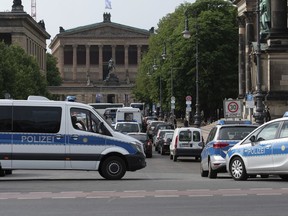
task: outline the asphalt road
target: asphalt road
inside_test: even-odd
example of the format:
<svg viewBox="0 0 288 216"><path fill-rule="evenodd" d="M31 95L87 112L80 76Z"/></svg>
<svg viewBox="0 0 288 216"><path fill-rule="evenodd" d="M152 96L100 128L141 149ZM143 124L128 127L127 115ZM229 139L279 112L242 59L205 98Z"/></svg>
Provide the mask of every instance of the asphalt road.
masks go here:
<svg viewBox="0 0 288 216"><path fill-rule="evenodd" d="M220 174L217 179L201 178L199 170L199 161L195 161L194 158L181 158L175 163L166 156L162 156L154 152L153 158L147 160L147 168L134 172L128 172L121 181L106 181L97 172L75 171L14 171L12 175L0 178L0 216L48 216L55 215L72 216L76 215L127 216L131 215L144 216L200 215L222 215L256 215L287 215L288 209L288 183L275 176L265 179L257 178L242 182L237 182L231 179L227 173Z"/></svg>

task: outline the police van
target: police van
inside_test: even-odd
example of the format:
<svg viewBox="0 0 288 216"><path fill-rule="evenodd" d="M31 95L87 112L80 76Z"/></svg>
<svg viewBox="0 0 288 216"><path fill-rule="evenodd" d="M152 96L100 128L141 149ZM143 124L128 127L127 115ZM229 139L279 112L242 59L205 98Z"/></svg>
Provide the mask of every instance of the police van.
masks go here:
<svg viewBox="0 0 288 216"><path fill-rule="evenodd" d="M93 107L81 103L65 101L53 101L46 99L35 97L31 97L26 100L16 100L0 99L0 173L3 177L6 174L11 174L13 170L23 170L27 169L42 170L97 170L104 179L115 180L121 179L125 175L126 171L135 171L143 168L146 166L144 150L141 143L131 137L115 131L111 127L97 111Z"/></svg>

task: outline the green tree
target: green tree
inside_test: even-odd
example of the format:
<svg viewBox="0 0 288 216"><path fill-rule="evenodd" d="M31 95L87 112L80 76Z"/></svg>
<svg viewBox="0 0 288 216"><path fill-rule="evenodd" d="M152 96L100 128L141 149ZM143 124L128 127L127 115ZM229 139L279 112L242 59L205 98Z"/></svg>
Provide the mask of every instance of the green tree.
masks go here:
<svg viewBox="0 0 288 216"><path fill-rule="evenodd" d="M62 79L60 75L59 69L57 67L57 59L49 53L46 54L47 60L47 74L46 72L47 82L48 86L60 86L62 83Z"/></svg>
<svg viewBox="0 0 288 216"><path fill-rule="evenodd" d="M41 73L38 65L34 57L27 55L21 47L13 45L8 46L0 41L0 93L3 99L5 93L9 93L13 99L26 99L30 95L39 95L48 96L48 93L46 89L47 85L45 76Z"/></svg>
<svg viewBox="0 0 288 216"><path fill-rule="evenodd" d="M204 112L206 117L215 115L217 109L223 109L223 100L226 98L236 98L238 91L238 35L237 12L235 7L229 2L222 0L197 0L194 4L186 3L182 4L176 9L174 13L166 15L158 24L158 28L155 34L150 38L149 45L149 50L142 60L137 79L135 92L138 100L146 100L148 96L154 103L159 101L159 82L157 81L161 76L162 86L163 110L170 110L171 82L171 77L173 81L173 94L176 99L176 111L181 112L185 112L185 99L186 95L192 95L192 107L194 110L195 100L195 84L196 64L195 45L198 38L199 47L198 57L199 63L199 97L201 108ZM189 16L189 27L192 37L188 40L183 38L181 33L184 29L185 19L185 11L187 11ZM153 71L152 75L147 76L147 69L152 66L155 58L158 66L156 71ZM165 42L167 55L166 61L162 60L161 55ZM198 29L198 36L196 39L196 18ZM144 80L149 83L140 84Z"/></svg>

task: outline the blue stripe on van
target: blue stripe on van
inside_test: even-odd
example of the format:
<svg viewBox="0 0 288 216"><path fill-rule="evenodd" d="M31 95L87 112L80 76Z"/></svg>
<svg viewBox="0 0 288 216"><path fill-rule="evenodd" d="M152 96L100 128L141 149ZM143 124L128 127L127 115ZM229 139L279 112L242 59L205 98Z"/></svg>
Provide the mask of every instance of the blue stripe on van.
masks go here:
<svg viewBox="0 0 288 216"><path fill-rule="evenodd" d="M77 139L73 139L73 135L63 136L59 140L55 134L36 134L24 133L20 134L10 133L0 133L0 144L12 144L13 139L13 145L66 145L66 143L70 145L91 145L89 146L98 145L115 146L120 147L127 150L130 154L134 154L138 152L132 146L130 142L123 140L123 141L108 137L106 138L94 136L79 135Z"/></svg>

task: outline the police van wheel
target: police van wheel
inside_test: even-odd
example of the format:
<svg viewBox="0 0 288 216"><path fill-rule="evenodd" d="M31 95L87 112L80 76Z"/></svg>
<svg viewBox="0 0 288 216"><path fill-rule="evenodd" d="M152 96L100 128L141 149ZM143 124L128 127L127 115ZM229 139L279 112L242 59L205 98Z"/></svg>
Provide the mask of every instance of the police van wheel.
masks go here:
<svg viewBox="0 0 288 216"><path fill-rule="evenodd" d="M244 163L242 159L238 157L234 157L236 158L233 158L229 166L230 171L232 176L234 180L247 180L248 176L246 172L246 169Z"/></svg>
<svg viewBox="0 0 288 216"><path fill-rule="evenodd" d="M12 174L12 170L5 170L5 174L7 175L11 175Z"/></svg>
<svg viewBox="0 0 288 216"><path fill-rule="evenodd" d="M126 167L124 162L121 158L116 156L111 156L113 157L108 157L108 158L104 160L100 168L99 173L101 176L108 180L119 180L125 175L126 171Z"/></svg>
<svg viewBox="0 0 288 216"><path fill-rule="evenodd" d="M279 175L280 178L287 181L288 179L288 175Z"/></svg>
<svg viewBox="0 0 288 216"><path fill-rule="evenodd" d="M0 169L0 177L4 177L5 175L5 170Z"/></svg>

